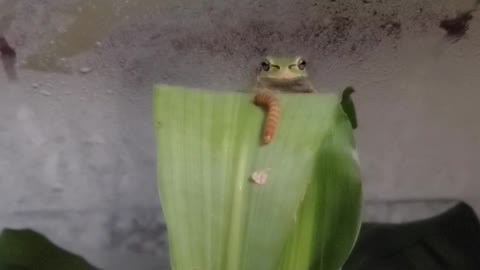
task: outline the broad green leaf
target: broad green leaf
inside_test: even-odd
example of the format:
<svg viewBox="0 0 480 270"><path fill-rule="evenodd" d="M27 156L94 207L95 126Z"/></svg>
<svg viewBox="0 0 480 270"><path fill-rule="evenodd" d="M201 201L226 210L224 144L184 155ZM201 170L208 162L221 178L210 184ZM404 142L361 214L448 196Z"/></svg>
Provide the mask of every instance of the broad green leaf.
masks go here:
<svg viewBox="0 0 480 270"><path fill-rule="evenodd" d="M260 138L264 112L253 104L251 94L234 92L223 92L163 85L158 85L154 87L153 106L153 118L157 147L157 175L161 203L168 230L172 270L250 270L305 269L338 270L346 259L357 237L360 221L361 199L361 185L350 123L341 107L339 97L332 94L304 95L294 94L280 94L281 117L273 142L268 145L261 145ZM263 185L254 184L249 178L256 171L266 169L268 173L267 183Z"/></svg>
<svg viewBox="0 0 480 270"><path fill-rule="evenodd" d="M336 118L334 125L322 145L318 156L317 165L311 176L312 182L309 187L300 211L300 220L284 253L285 258L281 269L339 269L346 260L352 249L360 229L361 209L362 198L360 176L358 170L356 152L354 148L354 141L350 129L350 122L345 120L342 110L337 110L335 114Z"/></svg>
<svg viewBox="0 0 480 270"><path fill-rule="evenodd" d="M66 250L61 248L50 241L44 236L35 231L28 229L15 230L13 229L4 229L0 235L0 270L63 270L67 269L72 270L98 270L83 258Z"/></svg>

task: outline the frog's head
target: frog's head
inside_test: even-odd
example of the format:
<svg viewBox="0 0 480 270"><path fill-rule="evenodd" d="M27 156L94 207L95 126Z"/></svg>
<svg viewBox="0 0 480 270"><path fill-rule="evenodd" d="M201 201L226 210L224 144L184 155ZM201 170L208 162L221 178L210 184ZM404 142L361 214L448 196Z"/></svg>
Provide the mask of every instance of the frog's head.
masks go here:
<svg viewBox="0 0 480 270"><path fill-rule="evenodd" d="M267 56L261 64L257 77L260 80L285 81L293 81L306 78L307 77L306 66L306 62L300 57L273 57Z"/></svg>

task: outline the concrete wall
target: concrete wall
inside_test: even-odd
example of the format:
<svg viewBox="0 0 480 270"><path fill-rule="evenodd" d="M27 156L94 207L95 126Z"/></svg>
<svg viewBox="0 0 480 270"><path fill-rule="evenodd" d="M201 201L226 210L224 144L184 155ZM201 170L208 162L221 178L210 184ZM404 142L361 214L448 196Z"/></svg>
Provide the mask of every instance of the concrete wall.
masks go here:
<svg viewBox="0 0 480 270"><path fill-rule="evenodd" d="M390 205L381 203L389 200L462 199L472 203L480 213L480 127L476 105L480 97L480 24L475 11L464 36L448 37L439 22L473 6L473 1L420 0L392 1L284 1L283 5L274 1L153 1L52 1L0 0L0 31L17 51L17 81L9 81L5 73L0 72L0 227L32 227L46 233L56 242L85 256L94 263L107 269L157 269L168 266L164 228L161 218L155 180L155 157L153 133L150 123L150 94L152 83L159 82L227 90L241 90L251 83L260 57L266 54L302 54L309 60L310 74L316 86L327 91L338 91L350 84L358 90L354 95L360 126L356 134L364 178L366 199L381 205L382 211L368 211L368 218L401 220L409 216L392 216ZM415 207L426 217L443 208L443 202Z"/></svg>

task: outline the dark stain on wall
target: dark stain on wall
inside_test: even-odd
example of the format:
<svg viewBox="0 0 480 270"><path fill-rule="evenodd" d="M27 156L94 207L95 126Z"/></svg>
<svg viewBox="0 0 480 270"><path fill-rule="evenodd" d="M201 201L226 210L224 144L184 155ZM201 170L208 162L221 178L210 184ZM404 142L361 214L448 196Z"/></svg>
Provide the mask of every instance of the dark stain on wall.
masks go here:
<svg viewBox="0 0 480 270"><path fill-rule="evenodd" d="M355 10L359 6L350 6L344 3L332 1L332 5L327 3L322 4L314 3L314 9L318 10L318 18L311 9L312 5L305 9L310 11L296 21L268 20L261 17L257 19L253 16L242 20L241 24L227 25L221 20L215 23L216 27L212 30L205 29L192 34L189 30L177 30L178 35L173 36L169 41L173 48L181 54L193 51L194 49L216 55L232 56L240 54L254 56L267 54L276 46L287 48L306 48L316 51L322 55L336 53L343 55L369 50L377 45L384 39L396 40L400 39L404 28L399 17L398 11L389 10L385 11L380 6L369 1L362 1L365 5L363 12L373 14L368 18L357 16ZM424 8L420 6L414 10L422 12ZM424 19L418 17L419 21ZM299 4L299 9L303 8Z"/></svg>
<svg viewBox="0 0 480 270"><path fill-rule="evenodd" d="M16 55L16 53L14 49L10 46L5 37L1 36L0 37L0 55L2 56L15 57Z"/></svg>
<svg viewBox="0 0 480 270"><path fill-rule="evenodd" d="M0 35L0 59L2 63L5 72L9 81L16 81L18 78L16 70L16 52L14 48L8 43L5 37Z"/></svg>
<svg viewBox="0 0 480 270"><path fill-rule="evenodd" d="M443 19L445 10L433 9L430 2L414 1L408 5L378 0L356 1L293 1L288 4L295 8L288 10L265 3L264 7L254 6L239 1L235 9L230 7L211 5L198 10L199 17L192 22L190 17L184 19L187 23L165 23L161 20L140 20L137 24L149 24L139 32L122 26L121 31L115 34L113 38L120 48L125 46L124 36L149 37L141 41L133 40L133 44L128 43L128 47L146 47L150 56L133 50L131 56L119 55L115 61L126 57L132 60L117 65L124 70L141 70L132 82L135 87L158 79L160 72L163 81L170 79L169 83L180 81L185 84L199 84L198 81L210 81L208 77L216 71L206 69L204 73L193 71L197 66L201 66L203 59L213 56L211 61L219 63L228 58L230 62L244 63L267 54L298 54L318 59L338 56L345 57L358 56L369 53L381 44L396 49L398 41L406 35L421 38L426 33L434 33L438 28L439 21ZM237 82L226 74L222 76L216 75L216 82L224 84L231 81ZM194 75L181 74L173 70L177 69L188 70ZM168 68L161 61L171 63ZM242 69L233 65L231 69ZM188 67L183 64L176 63L189 63ZM158 15L151 17L162 18Z"/></svg>
<svg viewBox="0 0 480 270"><path fill-rule="evenodd" d="M478 7L480 4L480 0L477 0L471 9L467 11L458 13L457 17L451 18L446 18L440 21L439 27L445 30L447 37L455 42L459 40L465 36L469 28L469 24L473 17L473 12L477 11Z"/></svg>
<svg viewBox="0 0 480 270"><path fill-rule="evenodd" d="M446 31L447 36L455 40L458 40L462 38L466 33L469 27L469 23L473 18L472 11L468 11L460 14L457 16L453 18L448 18L441 21L439 26Z"/></svg>

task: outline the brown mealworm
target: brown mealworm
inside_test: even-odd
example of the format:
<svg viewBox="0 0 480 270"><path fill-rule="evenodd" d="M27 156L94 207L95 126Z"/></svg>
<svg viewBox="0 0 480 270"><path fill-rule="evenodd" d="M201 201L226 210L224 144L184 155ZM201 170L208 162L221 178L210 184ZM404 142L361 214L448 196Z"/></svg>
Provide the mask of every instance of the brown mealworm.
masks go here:
<svg viewBox="0 0 480 270"><path fill-rule="evenodd" d="M270 143L273 138L279 120L280 114L280 107L277 98L271 93L266 92L256 93L254 100L255 104L263 107L266 111L266 115L263 129L263 133L262 138L264 143L266 144Z"/></svg>

